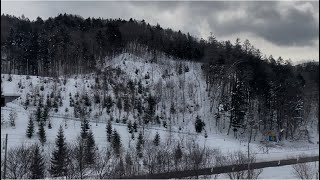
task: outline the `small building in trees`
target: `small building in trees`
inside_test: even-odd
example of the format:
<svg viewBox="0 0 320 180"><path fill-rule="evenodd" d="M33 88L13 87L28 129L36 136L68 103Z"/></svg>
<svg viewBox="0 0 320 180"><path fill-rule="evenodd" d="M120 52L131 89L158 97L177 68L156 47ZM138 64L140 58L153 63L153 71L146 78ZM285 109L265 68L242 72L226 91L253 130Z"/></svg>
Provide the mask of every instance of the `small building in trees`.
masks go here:
<svg viewBox="0 0 320 180"><path fill-rule="evenodd" d="M13 94L2 94L1 97L1 107L3 107L8 103L13 101L19 98L20 96L21 95Z"/></svg>
<svg viewBox="0 0 320 180"><path fill-rule="evenodd" d="M262 143L271 142L277 142L282 138L278 136L282 133L277 134L276 132L278 131L274 130L266 130L268 131L264 131L263 133L264 141L263 139Z"/></svg>

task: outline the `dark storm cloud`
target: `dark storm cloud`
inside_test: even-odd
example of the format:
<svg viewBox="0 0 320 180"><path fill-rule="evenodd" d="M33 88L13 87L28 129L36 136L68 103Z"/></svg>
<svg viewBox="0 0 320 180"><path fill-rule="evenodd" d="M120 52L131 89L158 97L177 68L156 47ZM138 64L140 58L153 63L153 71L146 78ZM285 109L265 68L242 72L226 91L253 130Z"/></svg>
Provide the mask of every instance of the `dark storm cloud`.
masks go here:
<svg viewBox="0 0 320 180"><path fill-rule="evenodd" d="M315 40L318 40L319 22L317 13L319 13L318 2L278 2L274 1L262 2L255 2L251 1L247 2L238 2L207 1L203 2L130 2L130 4L138 9L154 9L153 13L149 16L160 16L162 11L168 11L172 12L176 11L178 7L186 7L184 18L185 24L181 28L186 32L190 32L195 35L199 35L196 29L196 26L201 26L201 21L207 21L210 29L216 36L226 36L239 33L250 33L263 38L270 42L280 46L308 46L313 45ZM173 17L170 21L175 22L180 21Z"/></svg>
<svg viewBox="0 0 320 180"><path fill-rule="evenodd" d="M239 8L234 6L230 6L233 10L237 11L239 10L244 12L244 16L238 18L236 17L230 20L218 22L216 18L211 19L211 26L217 34L222 36L242 32L250 32L275 44L282 46L297 46L312 45L317 38L318 40L319 23L315 16L316 11L313 12L307 9L305 11L296 9L294 6L290 7L290 5L282 14L283 7L279 7L276 2L247 2L246 5Z"/></svg>

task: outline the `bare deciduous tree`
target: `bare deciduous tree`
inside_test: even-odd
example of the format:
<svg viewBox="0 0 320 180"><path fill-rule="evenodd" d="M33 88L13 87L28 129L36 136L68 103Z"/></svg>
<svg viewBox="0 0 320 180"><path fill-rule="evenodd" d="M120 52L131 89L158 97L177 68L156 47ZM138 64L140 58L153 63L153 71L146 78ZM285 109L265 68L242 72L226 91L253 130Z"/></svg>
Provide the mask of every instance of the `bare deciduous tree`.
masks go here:
<svg viewBox="0 0 320 180"><path fill-rule="evenodd" d="M316 172L316 170L312 165L311 163L300 163L292 165L293 173L297 178L302 179L312 179L314 176Z"/></svg>
<svg viewBox="0 0 320 180"><path fill-rule="evenodd" d="M85 162L85 145L84 140L80 137L78 137L76 141L74 143L69 149L70 149L69 154L67 157L69 157L68 169L67 178L78 179L82 179L90 175L89 169L86 163Z"/></svg>
<svg viewBox="0 0 320 180"><path fill-rule="evenodd" d="M197 144L193 142L194 143L189 142L191 143L187 143L186 150L186 151L183 158L185 163L184 165L186 169L191 169L195 171L197 174L197 172L200 168L204 168L213 166L214 164L214 155L216 150L210 150L204 146L205 147L201 147ZM197 176L196 174L196 178L199 178L198 174Z"/></svg>
<svg viewBox="0 0 320 180"><path fill-rule="evenodd" d="M95 163L93 167L93 171L95 175L96 173L97 178L102 179L112 178L111 177L111 172L113 171L113 167L111 163L111 159L112 157L111 152L106 149L105 150L101 150L98 152L97 153L97 158Z"/></svg>
<svg viewBox="0 0 320 180"><path fill-rule="evenodd" d="M216 156L216 164L221 166L234 165L241 165L245 164L249 162L252 164L252 163L256 162L256 160L255 155L251 154L248 161L248 157L241 151L237 151L233 153L230 153L226 156ZM231 172L227 173L228 177L231 179L247 179L250 175L250 179L257 179L262 172L264 170L260 169L249 169L251 170L239 171Z"/></svg>
<svg viewBox="0 0 320 180"><path fill-rule="evenodd" d="M156 169L158 149L153 145L152 141L145 141L144 146L144 153L145 157L144 158L147 164L148 174L152 174L154 173ZM168 155L169 157L169 154Z"/></svg>
<svg viewBox="0 0 320 180"><path fill-rule="evenodd" d="M126 172L123 160L121 156L114 159L115 160L114 165L115 167L113 168L115 168L112 175L112 178L119 179L124 176Z"/></svg>
<svg viewBox="0 0 320 180"><path fill-rule="evenodd" d="M7 171L6 178L13 179L27 179L30 172L30 167L31 163L30 158L31 160L32 156L31 148L24 145L21 145L21 146L11 149L8 152L7 159L7 163L6 168L7 166Z"/></svg>

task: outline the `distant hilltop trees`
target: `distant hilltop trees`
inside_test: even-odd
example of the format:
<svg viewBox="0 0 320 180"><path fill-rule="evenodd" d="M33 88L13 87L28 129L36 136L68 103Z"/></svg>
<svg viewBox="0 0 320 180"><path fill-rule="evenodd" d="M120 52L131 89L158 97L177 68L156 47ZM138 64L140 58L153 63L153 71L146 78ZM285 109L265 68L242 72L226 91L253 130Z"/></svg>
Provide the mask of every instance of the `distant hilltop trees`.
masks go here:
<svg viewBox="0 0 320 180"><path fill-rule="evenodd" d="M122 52L127 48L130 43L135 45L129 47L137 50L139 44L147 47L146 51L156 54L156 52L163 52L168 55L178 58L200 60L204 55L205 40L200 42L190 35L168 29L161 28L159 24L155 26L150 25L143 20L139 21L131 19L128 21L120 19L83 18L77 15L61 14L56 17L43 20L39 17L33 22L23 16L18 18L10 15L1 15L1 50L6 56L6 60L12 62L8 67L8 71L21 74L42 75L60 75L66 73L83 73L94 70L98 62L108 56L112 56Z"/></svg>

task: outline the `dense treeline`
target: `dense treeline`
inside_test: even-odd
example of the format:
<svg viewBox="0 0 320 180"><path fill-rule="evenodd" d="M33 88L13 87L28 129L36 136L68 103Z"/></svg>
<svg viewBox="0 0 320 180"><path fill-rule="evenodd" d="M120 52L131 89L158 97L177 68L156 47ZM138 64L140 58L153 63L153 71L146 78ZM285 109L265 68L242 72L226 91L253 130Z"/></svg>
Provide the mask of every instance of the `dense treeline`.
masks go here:
<svg viewBox="0 0 320 180"><path fill-rule="evenodd" d="M276 60L271 56L268 58L262 58L259 52L253 48L247 40L241 46L238 39L235 45L231 45L227 41L223 49L225 51L224 55L219 53L217 59L208 62L209 66L204 63L203 70L205 71L207 83L207 89L211 95L212 101L216 101L224 107L216 112L216 120L218 125L220 119L228 113L230 114L230 120L228 134L232 128L236 137L238 130L243 129L252 135L252 130L258 130L262 132L266 130L276 130L279 134L280 141L283 137L286 139L309 138L308 126L310 122L314 123L314 119L319 117L313 117L311 112L318 114L319 90L318 86L319 84L319 67L318 63L311 62L295 66L291 66L290 61L285 61L280 57ZM216 86L221 88L221 93L218 97L214 95L217 90ZM212 46L219 46L219 43L211 42Z"/></svg>
<svg viewBox="0 0 320 180"><path fill-rule="evenodd" d="M110 56L123 51L124 47L129 43L141 44L147 46L149 51L155 53L159 51L178 58L197 59L201 58L203 53L201 49L201 44L188 34L186 35L169 29L163 30L160 25L152 26L142 21L131 20L127 21L120 19L112 19L90 18L84 19L80 16L61 14L54 18L50 18L44 21L39 17L34 22L24 17L18 18L8 15L1 15L1 49L13 67L8 67L10 71L17 69L14 73L22 74L43 75L53 76L69 73L81 73L94 70L96 63L101 61L105 56Z"/></svg>
<svg viewBox="0 0 320 180"><path fill-rule="evenodd" d="M232 129L236 137L239 129L249 130L249 132L276 129L282 132L279 137L303 137L304 133L308 136L307 126L311 117L312 113L318 114L319 90L319 64L311 62L296 66L291 65L289 61L281 58L263 57L260 51L252 46L247 39L242 44L238 38L233 45L230 41L218 42L212 34L208 40L198 40L190 35L168 29L162 29L160 25L152 26L144 21L115 19L85 18L74 15L61 14L56 17L42 20L39 16L35 21L31 21L24 17L18 18L8 15L1 15L1 39L2 63L4 72L9 73L49 76L55 76L71 74L81 74L95 71L98 67L103 65L105 57L113 56L127 50L129 46L131 51L136 51L143 46L145 50L154 55L152 60L156 60L158 51L177 59L186 59L204 63L203 68L207 85L207 90L212 101L210 109L215 115L216 125L219 127L226 116L230 117L228 132ZM214 105L223 106L218 110L213 110Z"/></svg>

